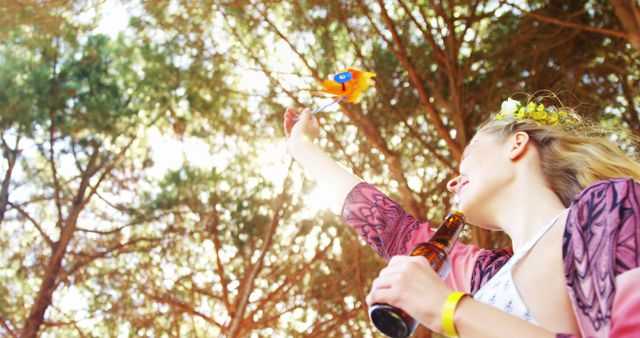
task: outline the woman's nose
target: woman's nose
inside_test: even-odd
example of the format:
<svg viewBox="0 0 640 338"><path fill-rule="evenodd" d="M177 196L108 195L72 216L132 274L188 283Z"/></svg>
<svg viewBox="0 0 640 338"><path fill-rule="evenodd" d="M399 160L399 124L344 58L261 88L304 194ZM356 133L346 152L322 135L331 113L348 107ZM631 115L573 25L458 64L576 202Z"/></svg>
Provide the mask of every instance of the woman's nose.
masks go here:
<svg viewBox="0 0 640 338"><path fill-rule="evenodd" d="M447 190L452 193L455 193L460 182L460 176L458 176L448 181L447 186Z"/></svg>

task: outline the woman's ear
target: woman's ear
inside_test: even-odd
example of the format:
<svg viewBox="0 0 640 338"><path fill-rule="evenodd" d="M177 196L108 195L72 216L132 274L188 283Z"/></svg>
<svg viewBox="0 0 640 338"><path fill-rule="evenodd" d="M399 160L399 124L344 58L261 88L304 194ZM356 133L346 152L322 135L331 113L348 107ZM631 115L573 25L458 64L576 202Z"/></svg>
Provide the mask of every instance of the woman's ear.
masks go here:
<svg viewBox="0 0 640 338"><path fill-rule="evenodd" d="M528 148L529 143L530 139L528 133L520 131L513 134L509 139L509 144L510 148L509 153L509 160L516 160L525 154Z"/></svg>

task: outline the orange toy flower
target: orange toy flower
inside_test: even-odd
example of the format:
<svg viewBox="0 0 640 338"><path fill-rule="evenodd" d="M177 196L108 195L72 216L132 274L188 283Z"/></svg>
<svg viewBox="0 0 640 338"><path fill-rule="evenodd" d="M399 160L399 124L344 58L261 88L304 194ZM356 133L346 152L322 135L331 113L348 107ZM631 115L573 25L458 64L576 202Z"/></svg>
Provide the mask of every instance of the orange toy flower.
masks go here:
<svg viewBox="0 0 640 338"><path fill-rule="evenodd" d="M344 97L347 102L356 103L360 102L363 92L374 83L372 78L376 76L376 74L371 72L361 71L352 68L348 68L339 71L329 79L322 82L321 85L324 89L320 93L336 97Z"/></svg>

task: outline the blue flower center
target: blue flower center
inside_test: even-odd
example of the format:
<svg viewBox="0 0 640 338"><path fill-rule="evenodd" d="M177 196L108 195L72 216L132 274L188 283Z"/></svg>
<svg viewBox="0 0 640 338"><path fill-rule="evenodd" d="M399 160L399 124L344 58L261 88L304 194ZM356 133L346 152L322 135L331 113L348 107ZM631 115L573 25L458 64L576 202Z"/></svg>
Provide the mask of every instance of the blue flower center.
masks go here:
<svg viewBox="0 0 640 338"><path fill-rule="evenodd" d="M343 84L351 80L352 80L353 76L352 73L351 73L347 71L347 72L338 73L334 75L333 80L337 82L338 83Z"/></svg>

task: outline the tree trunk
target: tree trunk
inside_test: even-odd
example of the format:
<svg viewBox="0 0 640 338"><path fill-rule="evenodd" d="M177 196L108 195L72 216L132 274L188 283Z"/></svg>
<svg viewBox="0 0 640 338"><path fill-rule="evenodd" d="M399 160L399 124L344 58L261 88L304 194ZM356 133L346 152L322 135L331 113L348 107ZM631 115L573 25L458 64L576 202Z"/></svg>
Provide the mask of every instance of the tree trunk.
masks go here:
<svg viewBox="0 0 640 338"><path fill-rule="evenodd" d="M638 50L640 50L640 5L634 0L612 0L611 2L613 5L615 14L618 18L627 32L629 42Z"/></svg>
<svg viewBox="0 0 640 338"><path fill-rule="evenodd" d="M60 237L58 241L53 244L51 256L48 263L38 292L31 309L30 314L25 323L21 337L31 338L36 336L38 331L44 320L44 316L47 308L51 305L52 295L57 286L57 282L62 270L62 261L65 256L67 247L75 231L78 218L86 203L85 196L91 178L96 171L94 166L99 151L96 149L90 160L86 170L84 171L77 194L73 201L71 211L61 230Z"/></svg>
<svg viewBox="0 0 640 338"><path fill-rule="evenodd" d="M44 320L44 315L46 310L51 304L52 295L56 288L56 282L61 272L61 263L66 253L67 245L72 238L75 231L75 227L80 210L83 207L79 204L75 209L72 217L70 217L62 231L60 238L53 246L53 252L49 260L40 288L33 305L29 316L25 324L21 337L35 337L40 327Z"/></svg>

